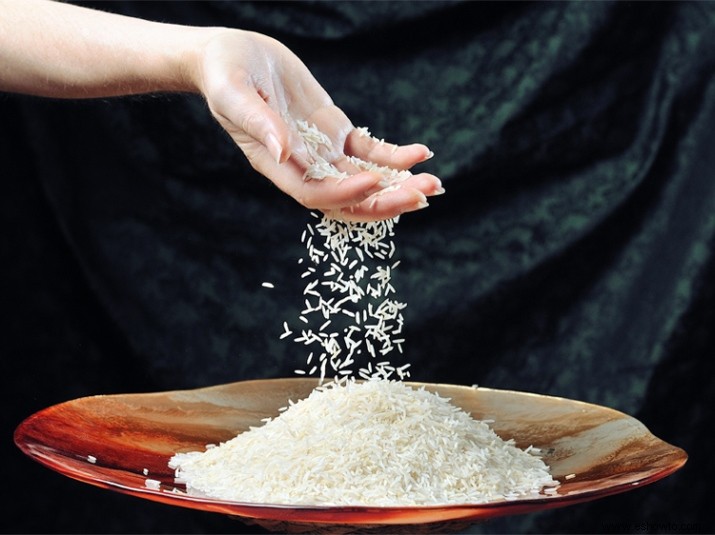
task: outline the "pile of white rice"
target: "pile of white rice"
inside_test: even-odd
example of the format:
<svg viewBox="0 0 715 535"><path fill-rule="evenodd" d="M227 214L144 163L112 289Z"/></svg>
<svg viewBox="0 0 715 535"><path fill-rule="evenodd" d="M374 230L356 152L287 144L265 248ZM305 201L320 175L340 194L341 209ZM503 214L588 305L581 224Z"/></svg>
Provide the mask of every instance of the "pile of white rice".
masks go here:
<svg viewBox="0 0 715 535"><path fill-rule="evenodd" d="M176 470L177 479L186 484L188 492L220 499L256 503L319 505L390 506L481 503L530 495L557 484L534 448L527 452L498 437L485 422L476 420L444 398L423 389L414 389L401 382L376 379L361 383L349 381L344 384L331 383L313 391L308 398L292 404L279 416L207 451L176 454L169 465Z"/></svg>

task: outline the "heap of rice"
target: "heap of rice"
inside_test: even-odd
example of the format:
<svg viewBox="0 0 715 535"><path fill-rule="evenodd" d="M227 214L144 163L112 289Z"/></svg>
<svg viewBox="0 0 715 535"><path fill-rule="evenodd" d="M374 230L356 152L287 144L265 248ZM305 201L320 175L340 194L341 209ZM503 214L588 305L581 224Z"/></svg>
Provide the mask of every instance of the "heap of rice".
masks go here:
<svg viewBox="0 0 715 535"><path fill-rule="evenodd" d="M186 484L188 493L241 502L316 505L391 506L481 503L538 493L542 488L557 485L543 461L531 451L527 452L498 437L485 422L476 420L444 398L423 389L413 389L402 382L375 379L361 383L352 381L334 382L314 390L308 397L291 405L277 417L205 452L180 453L171 458L170 466L176 469L177 479Z"/></svg>

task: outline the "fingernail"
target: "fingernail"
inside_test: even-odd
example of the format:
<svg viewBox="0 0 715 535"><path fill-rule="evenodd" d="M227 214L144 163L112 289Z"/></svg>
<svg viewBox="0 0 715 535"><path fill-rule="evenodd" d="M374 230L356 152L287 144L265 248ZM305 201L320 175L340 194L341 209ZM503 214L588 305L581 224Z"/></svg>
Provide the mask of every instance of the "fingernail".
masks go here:
<svg viewBox="0 0 715 535"><path fill-rule="evenodd" d="M429 205L427 198L423 193L419 192L420 194L420 200L415 203L416 210L422 209L428 207Z"/></svg>
<svg viewBox="0 0 715 535"><path fill-rule="evenodd" d="M434 195L440 195L444 194L446 190L442 187L441 186L437 188L433 194Z"/></svg>
<svg viewBox="0 0 715 535"><path fill-rule="evenodd" d="M267 149L271 155L278 164L282 163L281 160L283 149L281 145L273 133L269 133L266 137L265 141L265 145Z"/></svg>
<svg viewBox="0 0 715 535"><path fill-rule="evenodd" d="M434 152L430 150L428 154L424 159L423 161L426 161L433 158L434 156Z"/></svg>

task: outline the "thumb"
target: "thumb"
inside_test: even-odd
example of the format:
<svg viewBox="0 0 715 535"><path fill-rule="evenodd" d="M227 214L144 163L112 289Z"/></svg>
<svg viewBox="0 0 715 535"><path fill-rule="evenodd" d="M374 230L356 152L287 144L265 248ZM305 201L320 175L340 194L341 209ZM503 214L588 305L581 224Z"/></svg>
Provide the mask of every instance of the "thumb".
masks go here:
<svg viewBox="0 0 715 535"><path fill-rule="evenodd" d="M244 84L232 84L229 91L219 91L207 94L206 99L213 115L244 152L249 144L256 142L264 147L272 160L278 163L283 163L290 158L291 152L290 135L288 126L278 112L271 108L254 87L248 87ZM243 85L243 90L235 90Z"/></svg>
<svg viewBox="0 0 715 535"><path fill-rule="evenodd" d="M289 159L291 152L290 145L290 133L288 127L282 117L272 108L255 92L251 91L248 95L243 95L244 101L240 107L240 118L238 125L245 133L263 145L276 163L283 163Z"/></svg>

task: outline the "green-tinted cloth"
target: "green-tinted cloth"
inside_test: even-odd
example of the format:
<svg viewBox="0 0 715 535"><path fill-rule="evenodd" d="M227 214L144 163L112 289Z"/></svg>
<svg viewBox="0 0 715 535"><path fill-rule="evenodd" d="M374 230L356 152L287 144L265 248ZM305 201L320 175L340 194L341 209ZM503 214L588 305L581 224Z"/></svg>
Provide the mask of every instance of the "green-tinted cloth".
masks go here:
<svg viewBox="0 0 715 535"><path fill-rule="evenodd" d="M685 470L648 488L595 503L476 525L473 532L529 531L602 532L701 532L713 529L706 481L715 475L712 459L715 277L715 162L712 133L715 129L715 3L548 2L544 3L365 2L303 3L98 3L99 8L160 20L191 24L236 26L270 33L295 50L357 126L368 126L376 137L401 143L425 142L437 156L418 168L442 177L447 193L422 212L404 216L397 227L397 257L402 261L392 280L405 303L405 355L393 360L412 363L412 379L532 391L604 404L640 417L657 435L686 449L692 456ZM177 95L82 102L49 101L7 96L0 100L5 226L6 306L13 316L6 339L11 394L35 393L16 409L18 419L47 404L94 393L187 388L252 378L288 376L305 361L304 349L280 338L283 320L294 321L303 306L300 234L310 214L253 171L211 117L199 97ZM103 531L112 498L95 493L83 504L76 483L51 479L46 492L26 490L10 526L23 530ZM211 515L153 508L120 500L123 512L110 515L113 531L237 531L240 526ZM73 511L53 520L28 515L30 495L52 511L57 486Z"/></svg>

